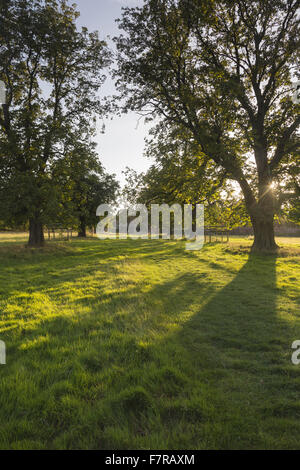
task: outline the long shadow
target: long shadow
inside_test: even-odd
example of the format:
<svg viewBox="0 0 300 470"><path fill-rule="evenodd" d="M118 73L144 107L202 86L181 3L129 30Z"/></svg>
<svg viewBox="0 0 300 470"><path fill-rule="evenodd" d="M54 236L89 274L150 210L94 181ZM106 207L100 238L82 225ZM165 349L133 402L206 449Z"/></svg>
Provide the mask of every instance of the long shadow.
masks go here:
<svg viewBox="0 0 300 470"><path fill-rule="evenodd" d="M151 290L140 293L138 286L132 286L121 295L129 316L115 315L114 309L118 294L105 295L101 298L111 309L111 318L94 317L93 308L99 299L95 296L87 301L91 308L90 314L76 322L69 317L50 319L30 334L37 339L47 331L55 343L40 347L36 365L41 370L51 366L54 370L49 375L54 384L59 381L76 380L76 375L87 374L92 385L83 387L92 404L99 416L95 432L102 435L102 445L113 450L118 445L114 438L105 436L105 426L118 428L124 419L142 436L136 445L145 448L157 448L155 442L148 441L147 432L155 434L155 426L161 423L164 431L164 445L174 449L184 445L184 432L177 438L171 427L189 426L189 442L193 441L194 448L255 448L272 446L272 441L266 438L277 424L273 422L274 416L286 420L297 417L300 407L291 406L300 385L293 380L300 374L290 362L291 344L300 334L299 322L292 327L281 315L277 300L280 293L276 284L276 256L262 257L252 254L233 280L221 290L209 283L203 274L194 272L175 275L171 281L156 284ZM140 245L137 259L160 255L166 259L177 255L178 249L174 243L174 250L146 242ZM153 403L138 392L130 400L121 393L131 385L144 387L155 401L155 418L151 415ZM151 317L140 318L137 299L142 295L151 308ZM63 430L58 429L51 421L53 436L69 429L68 415L62 410ZM118 256L117 250L113 253L102 246L103 264ZM67 281L84 279L81 264ZM291 422L284 422L276 432L291 434ZM124 255L137 252L137 245L120 244L128 248ZM60 289L63 282L60 275L54 283L54 289ZM23 352L15 348L15 362L24 357ZM41 381L40 390L45 392L50 385L45 379L45 385ZM149 340L150 347L139 344L142 337ZM74 263L84 259L84 254L74 255ZM98 264L89 268L89 272L100 269ZM112 411L110 397L117 403ZM120 411L123 405L127 408L125 415ZM72 444L80 446L80 437ZM92 381L93 374L97 374L97 381ZM154 424L148 424L150 414ZM288 404L282 401L283 394ZM152 335L153 330L161 333ZM101 250L95 254L95 261ZM216 276L221 272L216 268ZM51 420L53 415L48 411Z"/></svg>
<svg viewBox="0 0 300 470"><path fill-rule="evenodd" d="M300 405L296 399L298 392L300 372L291 362L291 343L300 336L300 321L293 318L291 322L281 316L281 308L277 306L278 294L282 294L276 284L276 256L261 257L257 255L250 255L248 261L229 284L215 295L194 315L183 325L179 332L170 339L171 343L180 345L186 353L193 368L195 378L199 383L208 384L213 391L211 400L219 410L214 416L214 423L210 423L214 430L215 442L210 443L212 447L227 448L276 448L276 436L281 446L285 445L284 435L288 436L287 441L291 442L291 420L300 419Z"/></svg>

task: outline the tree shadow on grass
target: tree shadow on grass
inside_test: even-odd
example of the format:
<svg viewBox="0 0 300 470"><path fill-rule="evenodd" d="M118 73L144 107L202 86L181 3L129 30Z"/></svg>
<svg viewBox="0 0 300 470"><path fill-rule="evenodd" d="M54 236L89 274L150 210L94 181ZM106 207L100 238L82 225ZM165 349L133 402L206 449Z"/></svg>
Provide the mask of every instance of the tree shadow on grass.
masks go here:
<svg viewBox="0 0 300 470"><path fill-rule="evenodd" d="M119 405L125 407L125 413L134 429L143 429L144 439L135 430L131 438L137 447L158 448L159 441L155 441L155 427L158 435L162 428L165 448L220 449L299 448L296 430L300 431L300 404L298 396L300 381L299 371L291 363L291 343L300 336L300 324L294 316L290 322L282 313L281 306L283 293L277 285L276 272L277 256L262 256L251 254L243 267L223 289L217 290L195 274L186 274L154 287L149 294L152 299L160 299L161 306L160 311L168 312L170 319L168 324L163 314L145 325L150 330L154 322L162 334L155 339L149 338L151 344L144 353L140 354L138 342L134 345L135 354L122 361L130 371L122 374L115 390L128 390L125 395L122 391L116 400ZM104 442L110 448L130 448L130 442L116 439L112 431ZM118 357L122 360L122 351L120 347ZM155 302L152 310L155 316ZM149 420L156 423L149 426Z"/></svg>
<svg viewBox="0 0 300 470"><path fill-rule="evenodd" d="M182 370L189 364L193 369L195 384L208 384L210 391L206 397L216 409L200 433L195 432L195 448L200 448L210 432L210 437L205 445L214 448L299 448L293 429L299 432L300 404L298 394L300 373L291 362L291 343L300 336L300 322L295 318L289 323L286 318L281 318L281 310L278 306L278 295L282 293L276 284L276 256L266 256L250 255L248 260L232 281L216 294L194 315L182 325L177 334L169 338L167 343L177 344L184 360L172 364ZM188 392L190 397L198 393L194 385ZM181 417L187 419L187 411L183 411Z"/></svg>
<svg viewBox="0 0 300 470"><path fill-rule="evenodd" d="M291 430L291 426L300 428L297 424L300 410L300 404L296 402L299 374L291 363L291 345L299 328L280 317L277 301L280 291L276 284L276 256L263 257L251 254L248 260L232 281L220 290L196 273L186 273L176 277L171 281L158 284L145 294L151 306L151 316L141 319L135 302L138 296L136 289L127 292L125 317L117 315L112 318L112 335L109 347L112 363L117 369L117 377L110 386L112 413L109 422L114 430L114 421L125 419L124 424L132 428L131 442L104 431L103 441L108 448L128 448L132 445L159 448L155 438L163 428L164 445L169 448L274 448L298 446ZM144 329L143 340L149 343L146 347L140 342L139 332ZM287 435L286 442L281 438L283 433ZM114 303L113 296L110 300L112 307Z"/></svg>

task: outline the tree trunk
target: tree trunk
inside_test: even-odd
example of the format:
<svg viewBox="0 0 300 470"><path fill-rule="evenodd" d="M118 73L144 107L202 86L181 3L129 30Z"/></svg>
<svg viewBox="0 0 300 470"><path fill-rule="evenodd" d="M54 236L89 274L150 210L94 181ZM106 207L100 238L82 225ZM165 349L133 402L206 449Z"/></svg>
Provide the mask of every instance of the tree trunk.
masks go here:
<svg viewBox="0 0 300 470"><path fill-rule="evenodd" d="M32 217L29 221L29 240L28 245L34 247L38 247L44 245L44 237L43 226L39 219L33 218Z"/></svg>
<svg viewBox="0 0 300 470"><path fill-rule="evenodd" d="M267 169L264 174L261 170L259 173L258 193L258 201L254 196L248 184L243 178L239 182L244 195L245 202L247 210L250 216L254 233L254 242L252 246L252 251L259 252L272 252L277 251L278 247L275 241L274 224L274 219L276 204L276 202L272 188L272 179L267 166Z"/></svg>
<svg viewBox="0 0 300 470"><path fill-rule="evenodd" d="M79 228L78 237L81 237L86 238L86 225L85 218L81 217L80 219L80 223Z"/></svg>
<svg viewBox="0 0 300 470"><path fill-rule="evenodd" d="M274 216L266 216L262 215L257 215L251 217L254 234L254 242L252 247L252 251L261 252L273 252L277 250L278 246L275 241L274 226Z"/></svg>

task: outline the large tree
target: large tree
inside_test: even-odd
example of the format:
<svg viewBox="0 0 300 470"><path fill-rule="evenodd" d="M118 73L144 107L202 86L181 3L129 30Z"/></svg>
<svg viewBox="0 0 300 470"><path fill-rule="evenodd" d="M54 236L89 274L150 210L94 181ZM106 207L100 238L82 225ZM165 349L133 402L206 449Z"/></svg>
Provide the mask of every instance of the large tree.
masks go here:
<svg viewBox="0 0 300 470"><path fill-rule="evenodd" d="M57 192L61 195L62 206L65 220L69 218L73 221L72 225L78 227L78 237L86 237L86 227L95 227L98 221L96 215L97 207L101 204L111 204L115 202L118 195L119 185L114 174L109 174L104 168L99 159L95 143L85 139L80 139L78 135L72 135L69 139L64 150L65 157L57 161L54 170L53 177L59 187Z"/></svg>
<svg viewBox="0 0 300 470"><path fill-rule="evenodd" d="M97 32L89 33L86 28L77 29L76 20L79 15L74 5L70 6L66 0L0 0L0 79L5 82L7 90L7 101L0 116L0 189L2 210L8 212L9 217L18 217L29 221L29 245L38 245L44 243L43 227L49 207L54 182L52 176L54 163L60 158L64 158L64 150L65 139L77 129L88 134L94 118L103 110L97 93L104 80L103 69L110 61L110 55L104 42L99 40Z"/></svg>
<svg viewBox="0 0 300 470"><path fill-rule="evenodd" d="M299 75L299 0L145 0L142 8L125 8L119 27L126 33L115 39L118 50L117 86L125 102L124 110L131 109L145 114L148 119L159 119L166 133L184 129L185 139L195 144L219 172L223 169L225 178L236 181L240 186L254 231L254 250L276 250L274 234L274 216L286 198L293 197L293 192L285 190L286 172L288 168L295 171L299 137L297 133L300 121L298 104L292 98L292 85Z"/></svg>

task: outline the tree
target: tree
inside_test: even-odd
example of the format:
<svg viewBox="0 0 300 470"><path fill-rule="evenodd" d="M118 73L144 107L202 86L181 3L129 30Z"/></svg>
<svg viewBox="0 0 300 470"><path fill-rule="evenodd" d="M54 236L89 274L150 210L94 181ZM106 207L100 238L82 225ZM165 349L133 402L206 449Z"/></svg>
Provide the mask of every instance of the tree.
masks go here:
<svg viewBox="0 0 300 470"><path fill-rule="evenodd" d="M219 172L223 169L225 178L236 181L241 189L254 232L253 250L263 251L277 249L274 234L274 217L284 200L290 196L285 187L285 166L294 164L299 146L299 105L292 100L292 84L299 76L299 34L298 0L238 0L234 2L227 0L145 0L143 8L125 8L119 27L127 33L116 38L118 51L117 86L124 102L123 111L130 109L143 113L149 119L159 119L166 131L177 128L179 133L184 129L187 141L199 146L200 150Z"/></svg>
<svg viewBox="0 0 300 470"><path fill-rule="evenodd" d="M91 141L90 137L77 132L77 133L69 135L65 142L63 153L63 158L57 159L52 168L53 189L54 193L52 200L56 200L55 206L56 210L47 212L48 220L53 224L64 223L78 230L78 237L86 237L86 226L93 227L97 224L96 210L99 205L105 203L114 203L117 197L119 189L119 184L116 179L114 174L107 173L101 163L96 149L97 144Z"/></svg>
<svg viewBox="0 0 300 470"><path fill-rule="evenodd" d="M1 205L10 216L29 221L29 244L33 246L43 244L43 228L49 209L49 205L53 207L52 195L55 182L51 175L56 161L64 156L64 143L67 137L79 129L89 135L91 124L95 117L104 111L97 94L104 80L103 69L110 61L110 54L104 42L99 40L97 32L89 33L85 27L78 31L76 25L77 11L64 0L2 0L0 4L1 37L0 48L0 79L5 82L7 89L7 104L3 106L3 112L0 118L0 181Z"/></svg>
<svg viewBox="0 0 300 470"><path fill-rule="evenodd" d="M86 237L86 226L94 227L97 223L96 210L100 204L115 203L118 194L119 186L114 174L108 174L103 167L99 160L96 150L96 144L89 142L79 142L75 140L70 142L71 147L69 158L63 162L63 166L67 166L64 173L67 175L66 188L73 207L73 212L78 224L78 237Z"/></svg>
<svg viewBox="0 0 300 470"><path fill-rule="evenodd" d="M148 206L153 203L160 204L166 203L170 205L177 204L194 204L204 204L205 208L205 225L217 225L231 229L249 223L249 219L243 201L235 189L229 184L223 185L221 180L212 181L201 178L203 184L199 184L199 173L202 174L202 169L197 158L190 159L181 166L173 159L162 161L160 165L152 165L146 173L137 174L134 170L127 169L126 173L126 184L123 190L124 199L131 204L144 204Z"/></svg>
<svg viewBox="0 0 300 470"><path fill-rule="evenodd" d="M85 227L88 226L93 227L94 231L96 230L96 226L99 220L96 216L96 211L99 205L104 204L112 204L116 202L119 192L119 184L114 174L109 174L104 171L100 175L94 174L90 174L87 179L87 186L88 190L86 196L86 201L81 214L80 221L81 233L84 237L86 233Z"/></svg>

